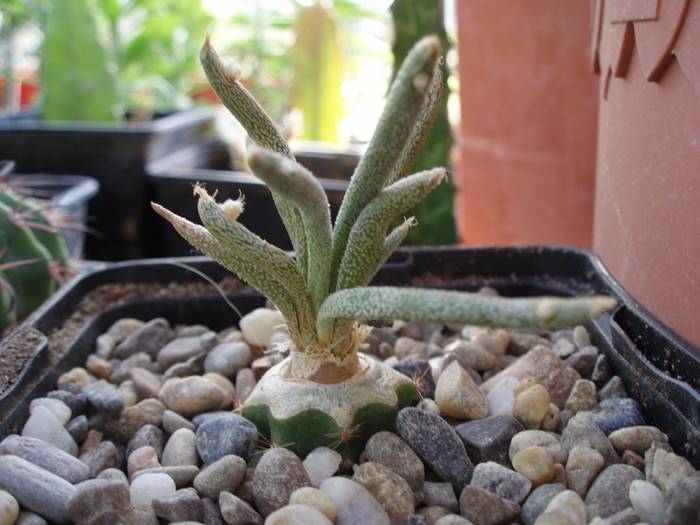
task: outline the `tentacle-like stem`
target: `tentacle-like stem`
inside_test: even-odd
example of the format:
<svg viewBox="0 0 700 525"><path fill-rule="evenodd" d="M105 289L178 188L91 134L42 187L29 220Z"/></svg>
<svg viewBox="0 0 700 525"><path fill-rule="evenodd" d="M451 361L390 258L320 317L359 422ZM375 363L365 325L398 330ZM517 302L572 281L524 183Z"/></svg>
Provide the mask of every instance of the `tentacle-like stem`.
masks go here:
<svg viewBox="0 0 700 525"><path fill-rule="evenodd" d="M265 268L288 292L296 308L297 315L300 325L313 333L310 329L314 324L307 288L304 278L292 259L283 251L260 238L227 214L224 208L220 205L200 186L195 186L195 193L198 197L198 209L200 217L205 227L217 240L224 247L229 251L236 254L258 268Z"/></svg>
<svg viewBox="0 0 700 525"><path fill-rule="evenodd" d="M375 273L386 263L389 258L399 247L407 235L410 229L418 224L415 217L409 217L396 227L389 233L384 241L380 258L376 268Z"/></svg>
<svg viewBox="0 0 700 525"><path fill-rule="evenodd" d="M290 148L279 132L274 124L262 107L240 82L236 68L223 64L207 37L200 52L200 60L206 75L212 87L220 98L225 106L238 120L255 143L273 151L280 153L293 160L294 158ZM305 270L307 251L304 228L299 211L281 195L273 190L272 195L277 209L290 236L291 242L301 266Z"/></svg>
<svg viewBox="0 0 700 525"><path fill-rule="evenodd" d="M417 118L416 123L400 156L393 168L387 180L388 185L406 176L410 171L413 164L424 145L429 135L440 109L440 104L443 94L443 78L439 64L436 65L434 74L429 89L427 93L426 100Z"/></svg>
<svg viewBox="0 0 700 525"><path fill-rule="evenodd" d="M278 154L258 148L251 148L247 159L253 172L271 188L296 205L302 216L308 249L307 280L313 311L316 312L328 293L330 270L330 252L332 237L329 204L326 194L319 182L311 173L300 165Z"/></svg>
<svg viewBox="0 0 700 525"><path fill-rule="evenodd" d="M261 267L252 264L244 258L221 244L205 227L193 223L184 218L177 215L156 203L151 203L152 208L162 217L167 220L184 239L197 249L215 260L249 284L272 301L287 320L291 337L297 343L303 343L302 332L296 312L296 307L287 289L271 275Z"/></svg>
<svg viewBox="0 0 700 525"><path fill-rule="evenodd" d="M460 323L530 330L554 330L583 323L615 306L615 299L605 296L597 296L570 298L549 297L523 298L516 299L453 291L387 287L367 287L342 290L330 295L321 308L318 315L319 319L360 319L421 321L451 323Z"/></svg>
<svg viewBox="0 0 700 525"><path fill-rule="evenodd" d="M447 176L444 168L436 168L412 175L395 183L381 191L374 200L368 204L357 219L351 231L348 242L338 273L336 290L366 285L375 273L382 254L387 228L396 217L416 205Z"/></svg>
<svg viewBox="0 0 700 525"><path fill-rule="evenodd" d="M331 283L333 287L342 258L346 248L350 232L357 218L365 207L385 186L392 169L403 152L422 107L426 94L430 88L440 50L439 41L434 35L423 39L416 44L404 61L389 92L386 106L365 154L362 158L350 182L337 219L334 230Z"/></svg>

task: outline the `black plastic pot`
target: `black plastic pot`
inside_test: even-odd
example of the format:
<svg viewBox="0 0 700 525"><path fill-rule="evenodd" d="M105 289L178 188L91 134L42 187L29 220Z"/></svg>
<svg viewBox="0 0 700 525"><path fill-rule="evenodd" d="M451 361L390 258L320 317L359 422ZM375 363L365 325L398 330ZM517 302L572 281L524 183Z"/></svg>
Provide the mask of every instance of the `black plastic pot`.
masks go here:
<svg viewBox="0 0 700 525"><path fill-rule="evenodd" d="M700 394L698 390L700 356L695 349L675 336L641 307L613 280L598 258L588 252L558 247L527 247L523 248L421 249L398 251L375 278L375 284L424 286L472 290L488 284L507 296L524 296L540 294L567 295L597 293L613 294L621 304L613 315L602 315L588 326L594 343L611 358L615 373L621 377L627 389L641 404L647 421L667 432L673 446L687 455L696 467L700 466ZM78 277L43 306L33 319L26 322L0 345L0 356L22 340L30 356L13 386L0 396L0 436L19 430L27 416L29 400L53 389L58 376L75 366L81 366L94 348L95 338L118 318L127 316L145 319L161 316L173 323L203 323L215 330L236 323L236 316L212 287L207 292L179 297L137 297L130 301L108 298L101 312L77 323L74 313L83 299L99 290L106 297L105 285L122 286L126 283L180 283L197 281L198 277L174 263L186 263L204 272L217 281L229 274L219 266L204 257L118 263ZM244 312L264 303L263 297L245 290L230 294L230 299Z"/></svg>
<svg viewBox="0 0 700 525"><path fill-rule="evenodd" d="M12 174L14 163L10 161L0 161L0 180L5 181L11 186L16 188L24 194L39 200L46 201L53 211L65 218L70 227L61 229L61 234L64 238L71 257L79 259L82 255L86 232L88 227L88 202L99 193L99 184L93 177L70 175L16 175Z"/></svg>
<svg viewBox="0 0 700 525"><path fill-rule="evenodd" d="M194 183L202 183L211 191L217 190L217 199L237 198L242 194L245 199L245 209L239 221L264 239L284 249L291 249L290 241L275 207L269 190L260 180L248 173L231 170L234 163L226 146L218 142L209 142L202 145L194 145L180 150L147 165L147 174L151 189L152 199L177 214L199 223L195 199L192 193ZM155 230L157 236L151 256L180 256L192 253L192 248L175 232L170 224L163 220L158 220ZM331 206L331 214L333 219L340 206L348 182L319 178L319 182L325 190Z"/></svg>
<svg viewBox="0 0 700 525"><path fill-rule="evenodd" d="M88 237L86 245L86 256L94 259L107 260L131 259L145 256L153 234L153 217L147 212L148 188L144 174L146 164L181 148L201 141L212 119L208 110L196 109L158 117L151 121L113 124L75 123L46 123L33 114L23 114L0 118L0 158L15 159L17 173L79 174L93 176L98 180L103 191L90 204L90 215L95 219L94 226L101 235Z"/></svg>

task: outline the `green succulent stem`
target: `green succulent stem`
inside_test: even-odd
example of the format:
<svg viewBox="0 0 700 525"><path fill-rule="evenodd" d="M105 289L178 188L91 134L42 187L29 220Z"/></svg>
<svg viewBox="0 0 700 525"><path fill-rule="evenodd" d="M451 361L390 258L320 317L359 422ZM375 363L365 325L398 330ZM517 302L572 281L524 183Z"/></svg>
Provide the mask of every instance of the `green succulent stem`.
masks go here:
<svg viewBox="0 0 700 525"><path fill-rule="evenodd" d="M238 120L254 142L261 146L284 155L293 161L294 157L289 146L263 108L239 81L237 67L232 64L225 65L211 45L208 35L200 52L200 60L210 84L225 106ZM291 242L301 266L305 274L307 251L304 227L298 210L282 196L276 192L272 191L274 203L290 236Z"/></svg>
<svg viewBox="0 0 700 525"><path fill-rule="evenodd" d="M336 289L334 285L353 225L364 208L385 186L392 170L405 148L420 112L435 73L435 66L439 58L440 48L438 39L432 35L424 38L416 44L404 61L389 91L386 105L367 150L360 161L351 180L339 211L334 230L331 281L332 289Z"/></svg>
<svg viewBox="0 0 700 525"><path fill-rule="evenodd" d="M616 300L607 296L596 296L569 298L554 297L516 298L493 297L479 294L456 291L391 287L363 287L338 291L330 295L322 306L318 314L318 319L356 319L421 321L480 325L532 330L555 330L583 323L615 306Z"/></svg>

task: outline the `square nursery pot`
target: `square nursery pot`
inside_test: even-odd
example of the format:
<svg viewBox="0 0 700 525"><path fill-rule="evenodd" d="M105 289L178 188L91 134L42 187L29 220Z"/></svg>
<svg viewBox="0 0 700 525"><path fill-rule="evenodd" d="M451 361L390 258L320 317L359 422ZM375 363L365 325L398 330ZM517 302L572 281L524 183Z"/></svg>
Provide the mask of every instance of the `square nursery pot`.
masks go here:
<svg viewBox="0 0 700 525"><path fill-rule="evenodd" d="M24 194L45 202L50 207L52 211L64 217L70 223L69 227L61 229L61 234L65 240L70 256L76 259L82 257L88 223L88 204L98 194L100 187L96 179L87 176L71 175L25 175L11 174L14 164L10 161L0 161L0 180L5 179L11 186L21 188Z"/></svg>
<svg viewBox="0 0 700 525"><path fill-rule="evenodd" d="M290 240L276 209L269 188L253 174L235 170L235 163L226 145L217 140L181 149L149 164L146 169L153 200L179 215L199 223L195 197L191 193L195 183L203 183L210 192L217 191L217 199L237 198L243 194L246 208L238 220L252 231L271 243L284 249L291 249ZM188 255L192 253L192 247L176 233L170 224L153 214L157 221L155 226L156 238L150 255L160 257ZM323 164L334 164L327 159L322 162L317 157L306 155L302 151L302 156L296 158L317 176L329 199L332 219L337 213L348 184L347 180L335 180L324 178Z"/></svg>
<svg viewBox="0 0 700 525"><path fill-rule="evenodd" d="M597 257L587 252L557 247L526 247L522 248L438 249L403 250L396 253L375 278L374 284L426 286L473 291L487 284L506 296L525 296L539 294L564 295L598 293L612 294L620 301L617 311L599 317L587 326L593 343L607 355L614 371L622 380L627 390L640 404L646 420L666 433L675 449L685 454L696 467L700 465L700 358L689 346L656 320L614 281ZM77 277L0 344L0 438L20 430L28 415L29 401L55 388L57 378L72 368L83 365L88 355L94 351L96 338L118 319L126 317L149 319L162 316L172 323L204 324L216 331L235 324L236 317L214 288L189 271L175 264L186 263L207 274L222 285L231 301L244 313L265 303L264 298L247 288L217 264L204 257L117 262Z"/></svg>
<svg viewBox="0 0 700 525"><path fill-rule="evenodd" d="M101 260L120 260L144 257L152 234L151 227L154 223L149 210L145 167L147 163L179 149L202 140L212 121L210 111L203 109L195 109L159 116L148 122L108 123L55 123L43 122L36 114L24 113L0 118L0 158L15 159L17 173L75 174L96 177L103 191L90 203L89 213L94 219L94 226L100 235L87 237L86 254L89 258Z"/></svg>

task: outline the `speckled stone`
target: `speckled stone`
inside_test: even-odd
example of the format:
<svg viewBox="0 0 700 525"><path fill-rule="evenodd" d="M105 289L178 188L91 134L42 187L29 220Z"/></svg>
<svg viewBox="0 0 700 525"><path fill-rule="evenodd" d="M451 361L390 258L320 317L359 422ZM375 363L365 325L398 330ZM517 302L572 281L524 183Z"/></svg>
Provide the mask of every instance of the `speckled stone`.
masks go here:
<svg viewBox="0 0 700 525"><path fill-rule="evenodd" d="M603 457L607 464L619 462L619 457L608 439L596 423L593 416L590 412L579 412L569 420L561 435L561 444L568 452L576 446L588 446L597 450Z"/></svg>
<svg viewBox="0 0 700 525"><path fill-rule="evenodd" d="M127 457L135 450L144 446L151 446L156 452L159 459L161 457L165 440L163 431L155 425L148 424L139 428L129 441L127 445L126 452Z"/></svg>
<svg viewBox="0 0 700 525"><path fill-rule="evenodd" d="M393 522L404 522L415 512L414 495L409 485L405 480L383 465L379 463L368 462L356 467L352 480L365 487L382 506Z"/></svg>
<svg viewBox="0 0 700 525"><path fill-rule="evenodd" d="M455 360L439 376L435 392L435 400L442 413L461 420L469 420L480 419L488 416L488 403L484 394L460 364Z"/></svg>
<svg viewBox="0 0 700 525"><path fill-rule="evenodd" d="M576 446L570 451L566 466L566 476L568 488L579 494L582 498L585 497L591 484L596 477L605 466L605 460L597 450L587 447Z"/></svg>
<svg viewBox="0 0 700 525"><path fill-rule="evenodd" d="M645 423L638 404L634 399L628 398L614 398L612 399L602 400L593 410L593 420L603 432L607 435L619 429L627 427L644 425Z"/></svg>
<svg viewBox="0 0 700 525"><path fill-rule="evenodd" d="M207 421L198 426L196 433L196 448L204 463L212 463L225 455L236 455L248 461L254 450L257 434L257 428L249 421L237 415L230 414L225 416L215 418Z"/></svg>
<svg viewBox="0 0 700 525"><path fill-rule="evenodd" d="M219 499L219 506L222 515L227 524L238 524L263 525L263 519L253 507L233 494L226 492L221 492Z"/></svg>
<svg viewBox="0 0 700 525"><path fill-rule="evenodd" d="M549 502L558 494L566 490L566 486L558 483L551 483L542 485L534 489L527 498L522 507L521 519L525 525L533 525L539 515L543 513Z"/></svg>
<svg viewBox="0 0 700 525"><path fill-rule="evenodd" d="M80 460L90 468L91 477L95 477L104 470L110 468L115 468L119 466L119 452L115 444L110 441L102 441L94 447L80 455Z"/></svg>
<svg viewBox="0 0 700 525"><path fill-rule="evenodd" d="M643 474L637 469L628 465L618 464L609 466L602 471L595 480L589 490L585 500L590 516L600 516L605 518L631 506L628 494L631 483L635 480L643 480Z"/></svg>
<svg viewBox="0 0 700 525"><path fill-rule="evenodd" d="M520 504L528 495L532 486L531 481L524 476L495 462L484 462L475 466L471 481L471 485L488 491L500 497L514 502Z"/></svg>
<svg viewBox="0 0 700 525"><path fill-rule="evenodd" d="M152 425L159 427L162 422L162 417L165 407L161 402L155 399L146 399L122 411L118 417L108 420L105 425L105 434L113 436L122 443L126 444L137 431L145 425Z"/></svg>
<svg viewBox="0 0 700 525"><path fill-rule="evenodd" d="M398 436L390 432L382 431L371 436L366 445L363 455L364 460L382 464L406 480L414 491L421 488L425 475L424 466L421 460L410 447Z"/></svg>
<svg viewBox="0 0 700 525"><path fill-rule="evenodd" d="M224 391L215 384L199 376L191 376L183 378L172 378L166 381L161 388L159 396L167 408L185 417L190 417L213 410L218 409L224 399Z"/></svg>
<svg viewBox="0 0 700 525"><path fill-rule="evenodd" d="M453 484L456 489L460 489L471 480L473 466L462 442L455 432L441 417L410 407L401 410L397 416L396 425L399 436L410 445L416 454L426 462L442 479Z"/></svg>
<svg viewBox="0 0 700 525"><path fill-rule="evenodd" d="M608 437L611 443L618 452L622 452L626 450L630 450L638 454L643 454L651 445L655 441L668 443L668 436L655 427L651 426L634 426L617 430L611 433Z"/></svg>
<svg viewBox="0 0 700 525"><path fill-rule="evenodd" d="M612 376L607 382L600 390L598 394L601 401L603 400L617 398L624 398L629 397L625 389L621 379L619 376Z"/></svg>
<svg viewBox="0 0 700 525"><path fill-rule="evenodd" d="M265 452L257 465L253 479L253 493L256 505L262 515L266 516L287 504L292 493L299 488L311 485L308 475L300 459L292 452L283 448L272 448Z"/></svg>
<svg viewBox="0 0 700 525"><path fill-rule="evenodd" d="M460 497L460 514L475 525L506 525L517 519L520 513L520 506L516 503L504 499L483 489L469 485L462 490Z"/></svg>
<svg viewBox="0 0 700 525"><path fill-rule="evenodd" d="M426 481L418 492L416 492L416 500L421 503L427 506L439 506L447 509L452 512L458 512L459 506L454 490L451 484L444 482L434 482Z"/></svg>
<svg viewBox="0 0 700 525"><path fill-rule="evenodd" d="M668 494L668 504L664 514L664 525L683 525L693 523L700 523L700 506L698 503L700 500L700 476L688 477L678 481L670 490Z"/></svg>

